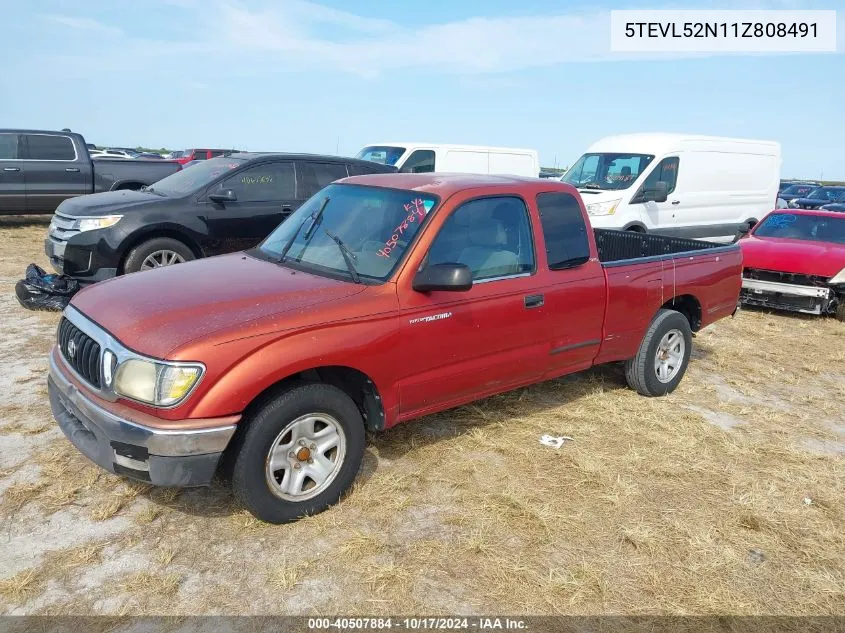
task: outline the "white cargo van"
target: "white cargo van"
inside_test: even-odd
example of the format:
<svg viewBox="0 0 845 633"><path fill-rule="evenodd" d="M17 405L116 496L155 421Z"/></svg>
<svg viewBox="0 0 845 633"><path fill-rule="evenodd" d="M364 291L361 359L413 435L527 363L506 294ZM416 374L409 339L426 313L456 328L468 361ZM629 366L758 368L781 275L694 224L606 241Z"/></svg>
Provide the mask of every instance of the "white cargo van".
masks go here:
<svg viewBox="0 0 845 633"><path fill-rule="evenodd" d="M632 134L604 138L596 142L560 179L577 187L581 194L594 227L656 232L661 234L721 241L733 238L740 227L752 225L775 207L778 191L781 161L780 144L775 142L674 134Z"/></svg>
<svg viewBox="0 0 845 633"><path fill-rule="evenodd" d="M534 150L524 149L480 146L401 142L385 142L366 146L357 154L357 158L395 166L402 172L411 173L440 172L483 174L512 175L538 178L540 171L538 153Z"/></svg>

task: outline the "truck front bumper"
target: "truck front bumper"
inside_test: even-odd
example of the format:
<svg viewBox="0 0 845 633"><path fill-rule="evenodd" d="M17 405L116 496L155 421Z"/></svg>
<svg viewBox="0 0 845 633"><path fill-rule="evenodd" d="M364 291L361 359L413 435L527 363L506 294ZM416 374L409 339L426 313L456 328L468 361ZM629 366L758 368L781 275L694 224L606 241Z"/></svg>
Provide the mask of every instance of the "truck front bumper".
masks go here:
<svg viewBox="0 0 845 633"><path fill-rule="evenodd" d="M157 485L185 487L208 485L212 480L223 452L235 432L231 417L226 419L227 424L210 428L183 430L153 428L124 417L120 417L93 402L64 374L54 351L50 355L48 390L53 415L64 434L81 453L107 471Z"/></svg>
<svg viewBox="0 0 845 633"><path fill-rule="evenodd" d="M741 296L741 302L746 304L819 315L827 312L832 300L831 288L818 286L805 286L779 282L765 281L743 278Z"/></svg>
<svg viewBox="0 0 845 633"><path fill-rule="evenodd" d="M51 236L44 240L44 250L53 268L60 274L66 274L74 277L81 283L92 283L112 278L117 275L117 254L101 254L97 244L77 243L59 240ZM88 236L83 233L73 237L76 242Z"/></svg>

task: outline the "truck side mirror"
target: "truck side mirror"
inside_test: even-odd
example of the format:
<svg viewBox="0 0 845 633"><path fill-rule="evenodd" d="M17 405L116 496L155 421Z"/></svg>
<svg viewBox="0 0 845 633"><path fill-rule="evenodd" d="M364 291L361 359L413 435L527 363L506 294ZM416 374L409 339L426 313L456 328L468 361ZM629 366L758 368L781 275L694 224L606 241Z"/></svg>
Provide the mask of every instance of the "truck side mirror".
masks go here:
<svg viewBox="0 0 845 633"><path fill-rule="evenodd" d="M237 201L237 196L234 190L230 189L221 189L221 190L208 194L208 199L214 202L223 203L228 202L232 202Z"/></svg>
<svg viewBox="0 0 845 633"><path fill-rule="evenodd" d="M472 273L469 267L463 264L455 263L432 264L417 272L412 285L414 290L420 292L428 292L437 290L446 291L467 291L471 289L473 284Z"/></svg>

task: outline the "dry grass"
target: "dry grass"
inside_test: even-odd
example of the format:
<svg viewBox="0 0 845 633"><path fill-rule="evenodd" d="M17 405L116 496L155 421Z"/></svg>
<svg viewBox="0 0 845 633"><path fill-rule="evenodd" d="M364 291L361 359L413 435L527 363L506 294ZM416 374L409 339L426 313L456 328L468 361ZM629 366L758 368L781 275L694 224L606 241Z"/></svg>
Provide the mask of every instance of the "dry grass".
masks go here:
<svg viewBox="0 0 845 633"><path fill-rule="evenodd" d="M225 489L183 491L130 485L91 466L62 439L22 433L44 422L27 408L4 407L5 433L13 416L17 437L35 448L25 463L38 466L38 475L7 487L0 511L15 529L36 528L59 509L93 531L117 524L108 517L131 516L106 556L100 541L80 542L74 553L46 553L34 569L17 570L0 583L2 606L26 605L33 597L66 612L159 613L341 613L712 614L845 614L845 325L834 321L743 311L696 336L693 362L679 389L668 398L645 399L627 389L618 367L603 368L524 389L404 425L370 439L364 473L344 502L326 512L283 527L263 524L238 507ZM145 558L142 571L108 567L109 559L122 553ZM87 569L104 574L95 587L82 592L74 580ZM575 440L556 450L538 443L542 434L571 436ZM35 229L23 227L17 245L34 238ZM49 580L75 599L50 594ZM117 601L95 607L98 594L110 595ZM11 387L24 394L33 384L25 380ZM21 477L10 465L0 477ZM0 229L0 239L16 232Z"/></svg>

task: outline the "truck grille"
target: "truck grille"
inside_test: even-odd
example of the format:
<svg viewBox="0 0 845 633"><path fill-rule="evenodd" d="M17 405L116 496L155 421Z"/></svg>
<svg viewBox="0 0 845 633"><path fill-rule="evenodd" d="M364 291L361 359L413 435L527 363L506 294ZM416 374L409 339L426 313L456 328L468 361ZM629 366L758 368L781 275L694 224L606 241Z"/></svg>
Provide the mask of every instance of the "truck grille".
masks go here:
<svg viewBox="0 0 845 633"><path fill-rule="evenodd" d="M58 242L65 242L71 237L79 232L75 227L76 222L75 218L57 213L55 213L50 224L48 233L50 238Z"/></svg>
<svg viewBox="0 0 845 633"><path fill-rule="evenodd" d="M100 378L101 350L99 344L71 323L68 319L63 317L60 322L58 329L58 345L62 355L69 364L80 376L94 387L99 389L101 385Z"/></svg>
<svg viewBox="0 0 845 633"><path fill-rule="evenodd" d="M793 273L748 268L743 271L743 277L754 280L794 284L805 286L814 286L827 287L829 279L825 277Z"/></svg>

